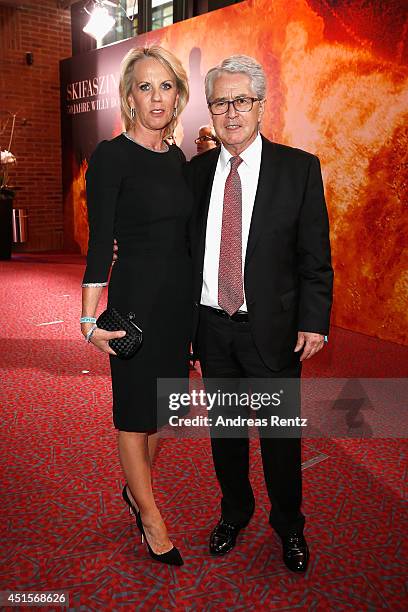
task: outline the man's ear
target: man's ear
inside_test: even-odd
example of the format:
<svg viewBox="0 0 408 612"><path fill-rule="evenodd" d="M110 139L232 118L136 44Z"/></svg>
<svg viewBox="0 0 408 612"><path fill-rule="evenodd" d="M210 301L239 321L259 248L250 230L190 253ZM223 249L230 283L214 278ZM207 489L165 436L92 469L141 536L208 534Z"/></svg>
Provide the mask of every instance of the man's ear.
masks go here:
<svg viewBox="0 0 408 612"><path fill-rule="evenodd" d="M262 122L261 121L265 110L265 107L266 99L264 99L259 102L259 106L258 123Z"/></svg>

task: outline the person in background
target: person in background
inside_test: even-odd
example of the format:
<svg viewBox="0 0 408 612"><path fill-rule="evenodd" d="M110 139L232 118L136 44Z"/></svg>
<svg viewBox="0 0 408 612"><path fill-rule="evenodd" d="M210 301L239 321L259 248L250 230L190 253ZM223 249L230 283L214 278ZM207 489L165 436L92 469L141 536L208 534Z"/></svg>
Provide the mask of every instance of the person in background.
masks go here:
<svg viewBox="0 0 408 612"><path fill-rule="evenodd" d="M167 145L165 138L172 135L179 116L187 103L189 94L187 76L179 60L168 51L158 46L135 48L128 52L121 63L120 86L121 113L125 131L114 139L100 143L91 157L86 177L88 216L90 233L86 268L83 283L81 328L86 340L109 355L112 379L113 401L113 423L118 432L119 457L126 480L122 495L136 517L136 523L153 559L171 565L183 565L182 557L171 541L153 493L151 468L159 430L156 382L158 378L188 378L188 352L191 336L192 302L191 260L189 252L187 229L192 210L192 199L183 175L184 155L176 145ZM110 339L125 336L124 331L108 332L96 327L96 314L103 287L107 285L111 262L112 245L114 238L121 244L121 256L112 269L109 283L108 304L124 314L135 312L135 322L143 330L143 342L138 352L129 360L120 360L108 344Z"/></svg>
<svg viewBox="0 0 408 612"><path fill-rule="evenodd" d="M171 134L167 136L166 137L164 140L165 143L170 146L175 145L177 144L175 140L175 138L173 134Z"/></svg>
<svg viewBox="0 0 408 612"><path fill-rule="evenodd" d="M214 128L210 125L207 125L200 127L198 136L194 141L197 146L197 155L204 153L204 152L217 147L221 144L215 133Z"/></svg>

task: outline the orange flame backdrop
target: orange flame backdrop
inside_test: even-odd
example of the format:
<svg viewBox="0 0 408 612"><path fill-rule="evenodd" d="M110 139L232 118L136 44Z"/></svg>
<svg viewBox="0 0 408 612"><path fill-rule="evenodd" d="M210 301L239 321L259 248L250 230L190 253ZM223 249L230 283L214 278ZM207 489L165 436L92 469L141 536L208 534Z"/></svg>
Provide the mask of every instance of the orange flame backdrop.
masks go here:
<svg viewBox="0 0 408 612"><path fill-rule="evenodd" d="M193 86L190 115L188 109L179 129L179 139L192 141L198 128L203 122L204 93L202 83L206 71L228 55L242 53L256 57L265 67L268 77L268 103L262 131L267 137L317 154L321 161L331 224L331 237L335 275L335 297L332 322L342 327L408 345L407 313L408 273L406 240L408 227L407 214L408 192L407 171L408 127L407 14L404 19L403 3L387 2L388 14L375 18L376 10L383 2L330 2L326 0L252 0L181 23L143 37L143 44L156 42L172 50L190 70ZM74 214L75 240L83 252L86 248L87 232L83 192L84 161L75 174L67 202ZM112 128L112 136L121 131L117 115ZM196 62L192 63L192 50L200 53ZM191 112L196 119L192 132Z"/></svg>

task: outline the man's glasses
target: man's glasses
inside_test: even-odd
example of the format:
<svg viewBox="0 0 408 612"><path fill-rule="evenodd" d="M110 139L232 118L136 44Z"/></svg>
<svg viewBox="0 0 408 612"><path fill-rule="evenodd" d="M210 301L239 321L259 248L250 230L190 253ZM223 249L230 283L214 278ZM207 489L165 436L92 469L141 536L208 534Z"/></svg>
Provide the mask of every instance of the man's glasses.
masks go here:
<svg viewBox="0 0 408 612"><path fill-rule="evenodd" d="M205 142L212 141L216 143L218 143L218 140L214 137L208 135L204 135L195 139L195 144L197 144L200 142Z"/></svg>
<svg viewBox="0 0 408 612"><path fill-rule="evenodd" d="M232 100L220 100L208 103L208 107L213 115L218 115L225 114L229 109L230 104L232 104L235 110L239 112L248 112L252 110L254 102L259 100L259 98L249 97L239 97Z"/></svg>

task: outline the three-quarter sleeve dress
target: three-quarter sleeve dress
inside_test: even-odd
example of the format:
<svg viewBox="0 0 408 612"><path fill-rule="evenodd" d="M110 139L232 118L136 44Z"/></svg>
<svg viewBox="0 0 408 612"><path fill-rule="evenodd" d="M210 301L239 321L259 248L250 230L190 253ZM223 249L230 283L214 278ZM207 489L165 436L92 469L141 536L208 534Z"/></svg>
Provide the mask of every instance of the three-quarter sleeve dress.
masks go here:
<svg viewBox="0 0 408 612"><path fill-rule="evenodd" d="M140 145L122 134L110 141L102 141L91 156L86 176L89 235L87 263L82 286L107 286L112 259L114 238L118 240L119 257L112 269L108 290L108 304L123 313L134 312L137 325L143 330L143 343L137 354L127 361L110 355L113 398L113 424L119 430L145 432L157 431L162 423L158 422L157 403L157 378L188 378L188 352L191 335L192 307L192 270L188 244L188 224L192 209L192 197L183 178L183 164L181 150L172 145L167 152L155 152Z"/></svg>

